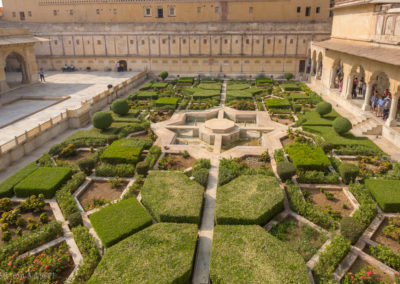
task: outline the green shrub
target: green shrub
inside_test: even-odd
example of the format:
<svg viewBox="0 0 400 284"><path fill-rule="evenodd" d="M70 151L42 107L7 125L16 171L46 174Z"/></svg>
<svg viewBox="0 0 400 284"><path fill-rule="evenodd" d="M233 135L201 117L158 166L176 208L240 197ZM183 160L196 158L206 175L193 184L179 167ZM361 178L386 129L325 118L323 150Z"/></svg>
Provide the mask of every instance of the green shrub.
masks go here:
<svg viewBox="0 0 400 284"><path fill-rule="evenodd" d="M53 168L43 167L38 169L32 173L20 182L14 187L15 194L19 197L27 197L32 195L36 195L43 194L47 198L52 198L58 189L71 177L72 173L71 169L67 168Z"/></svg>
<svg viewBox="0 0 400 284"><path fill-rule="evenodd" d="M159 222L170 222L199 223L204 191L204 188L195 181L190 180L186 175L181 172L165 171L158 171L149 173L141 190L142 202L154 218Z"/></svg>
<svg viewBox="0 0 400 284"><path fill-rule="evenodd" d="M339 235L336 235L333 239L331 243L326 248L326 250L319 254L319 259L313 270L314 274L318 277L320 283L327 283L332 279L332 275L336 268L349 251L351 245L350 241Z"/></svg>
<svg viewBox="0 0 400 284"><path fill-rule="evenodd" d="M301 87L298 84L294 83L283 83L285 84L281 84L282 89L283 88L285 92L296 91L301 91Z"/></svg>
<svg viewBox="0 0 400 284"><path fill-rule="evenodd" d="M149 164L149 169L152 169L157 161L159 157L161 154L161 149L159 146L155 145L153 145L149 150L149 151L145 159Z"/></svg>
<svg viewBox="0 0 400 284"><path fill-rule="evenodd" d="M99 129L104 130L110 127L113 121L112 119L112 115L108 112L97 112L93 115L92 119L92 123L95 128Z"/></svg>
<svg viewBox="0 0 400 284"><path fill-rule="evenodd" d="M101 259L96 242L93 236L89 232L87 228L83 226L78 226L72 229L72 233L75 241L82 255L83 260L78 267L78 269L73 278L72 284L77 284L86 283L90 278Z"/></svg>
<svg viewBox="0 0 400 284"><path fill-rule="evenodd" d="M152 91L148 91L142 92L144 91L138 91L137 93L136 91L134 98L135 98L139 100L146 100L144 101L151 100L157 100L158 98L158 94L156 92Z"/></svg>
<svg viewBox="0 0 400 284"><path fill-rule="evenodd" d="M49 217L47 213L46 212L42 212L44 213L41 213L39 218L41 223L45 224L48 223L49 219Z"/></svg>
<svg viewBox="0 0 400 284"><path fill-rule="evenodd" d="M376 247L372 246L369 247L371 255L383 263L397 271L400 270L400 255L395 253L392 249L386 246L379 244L375 246Z"/></svg>
<svg viewBox="0 0 400 284"><path fill-rule="evenodd" d="M349 190L355 197L360 204L359 209L353 214L353 218L357 219L363 226L364 229L367 228L372 221L375 217L377 213L376 205L368 189L360 184L355 183L349 185Z"/></svg>
<svg viewBox="0 0 400 284"><path fill-rule="evenodd" d="M114 142L104 151L100 157L100 160L103 162L117 164L126 163L130 163L135 164L139 162L143 147L139 146L132 146L130 139L122 139Z"/></svg>
<svg viewBox="0 0 400 284"><path fill-rule="evenodd" d="M126 100L124 99L116 99L111 105L111 110L115 113L121 116L128 114L130 108Z"/></svg>
<svg viewBox="0 0 400 284"><path fill-rule="evenodd" d="M301 144L300 145L296 144L289 144L286 148L286 150L297 169L301 171L316 170L316 171L327 170L329 165L330 165L330 161L322 149L318 147Z"/></svg>
<svg viewBox="0 0 400 284"><path fill-rule="evenodd" d="M317 207L315 207L309 202L305 200L298 186L291 184L293 183L287 182L286 190L291 207L293 211L303 216L312 222L328 230L336 228L336 222L329 214Z"/></svg>
<svg viewBox="0 0 400 284"><path fill-rule="evenodd" d="M340 229L341 235L351 241L352 244L354 244L362 234L364 228L363 227L358 220L352 217L344 216L346 217L343 217L340 223Z"/></svg>
<svg viewBox="0 0 400 284"><path fill-rule="evenodd" d="M332 142L323 141L317 145L322 148L325 153L327 153L331 152L334 148L334 144L330 143Z"/></svg>
<svg viewBox="0 0 400 284"><path fill-rule="evenodd" d="M241 175L246 175L255 174L255 171L247 166L248 165L244 163L240 163L240 161L237 161L233 159L228 159L224 158L220 160L218 183L219 186L223 185L229 182L235 178Z"/></svg>
<svg viewBox="0 0 400 284"><path fill-rule="evenodd" d="M346 133L350 130L352 129L352 125L350 121L348 119L341 117L339 117L334 120L333 125L332 125L334 130L337 134L342 135Z"/></svg>
<svg viewBox="0 0 400 284"><path fill-rule="evenodd" d="M137 162L136 169L137 173L141 175L146 175L149 169L149 162L145 160L146 161L142 161L138 163Z"/></svg>
<svg viewBox="0 0 400 284"><path fill-rule="evenodd" d="M200 184L205 187L207 186L209 172L208 169L204 168L199 168L195 170L193 170L193 174L194 180Z"/></svg>
<svg viewBox="0 0 400 284"><path fill-rule="evenodd" d="M179 98L173 97L162 97L158 99L157 99L156 103L155 101L156 107L171 106L175 109L176 106L179 100Z"/></svg>
<svg viewBox="0 0 400 284"><path fill-rule="evenodd" d="M266 177L262 175L243 175L220 187L217 190L216 213L217 224L247 225L252 224L264 225L274 216L278 213L283 210L283 203L284 195L275 177Z"/></svg>
<svg viewBox="0 0 400 284"><path fill-rule="evenodd" d="M338 184L340 183L340 179L338 174L336 173L329 173L317 171L305 171L307 172L302 172L298 175L297 180L299 183L314 184Z"/></svg>
<svg viewBox="0 0 400 284"><path fill-rule="evenodd" d="M164 81L168 76L169 75L167 71L162 71L159 76L160 76L160 78Z"/></svg>
<svg viewBox="0 0 400 284"><path fill-rule="evenodd" d="M286 99L285 99L270 98L265 100L265 104L268 110L272 109L270 108L283 109L290 109L291 106L290 102Z"/></svg>
<svg viewBox="0 0 400 284"><path fill-rule="evenodd" d="M172 224L160 223L152 226L131 236L125 240L108 249L88 283L89 284L121 282L130 283L190 283L196 247L197 235L198 226L190 224Z"/></svg>
<svg viewBox="0 0 400 284"><path fill-rule="evenodd" d="M156 82L158 83L153 83L152 86L152 88L156 90L160 89L164 89L168 87L168 83L166 82Z"/></svg>
<svg viewBox="0 0 400 284"><path fill-rule="evenodd" d="M274 155L276 163L282 162L285 161L284 157L284 153L283 149L277 149L274 151Z"/></svg>
<svg viewBox="0 0 400 284"><path fill-rule="evenodd" d="M130 164L115 164L113 165L111 164L104 163L96 167L95 172L96 176L107 177L126 177L130 178L134 176L135 170L135 166Z"/></svg>
<svg viewBox="0 0 400 284"><path fill-rule="evenodd" d="M292 178L296 173L296 169L294 165L292 163L284 161L277 163L277 172L282 181L285 181Z"/></svg>
<svg viewBox="0 0 400 284"><path fill-rule="evenodd" d="M211 167L211 163L209 159L202 158L198 160L197 160L193 166L193 168L194 170L199 168L210 169Z"/></svg>
<svg viewBox="0 0 400 284"><path fill-rule="evenodd" d="M350 182L354 182L357 177L359 174L360 170L358 166L351 163L341 163L339 167L339 172L341 176L344 183L349 184Z"/></svg>
<svg viewBox="0 0 400 284"><path fill-rule="evenodd" d="M77 163L81 171L83 171L86 175L90 175L95 167L98 161L99 157L97 153L94 153L90 155L90 156L80 160Z"/></svg>
<svg viewBox="0 0 400 284"><path fill-rule="evenodd" d="M292 250L285 244L268 233L261 227L257 225L219 225L214 228L213 244L211 253L210 276L212 283L290 283L303 284L310 283L306 266L302 257L296 252Z"/></svg>
<svg viewBox="0 0 400 284"><path fill-rule="evenodd" d="M130 198L108 206L90 215L89 218L93 227L101 240L105 247L109 247L129 236L151 225L152 223L152 218L135 198Z"/></svg>
<svg viewBox="0 0 400 284"><path fill-rule="evenodd" d="M63 230L61 224L56 221L52 221L42 226L35 231L29 234L25 234L15 239L6 244L2 245L0 252L0 262L4 261L10 256L16 252L19 254L23 254L27 251L31 250L40 246L63 235Z"/></svg>
<svg viewBox="0 0 400 284"><path fill-rule="evenodd" d="M365 185L367 189L371 192L381 209L385 212L400 212L400 180L387 180L373 179L365 180Z"/></svg>
<svg viewBox="0 0 400 284"><path fill-rule="evenodd" d="M290 80L295 76L291 73L289 72L285 73L284 75L287 81L288 80L289 81Z"/></svg>
<svg viewBox="0 0 400 284"><path fill-rule="evenodd" d="M322 117L325 115L329 114L332 110L332 105L329 103L325 102L321 102L317 104L316 108L316 112Z"/></svg>
<svg viewBox="0 0 400 284"><path fill-rule="evenodd" d="M38 167L35 162L32 162L27 165L23 168L16 172L8 178L2 182L0 184L0 198L5 197L9 197L13 196L14 192L13 190L14 186L36 170L38 169Z"/></svg>

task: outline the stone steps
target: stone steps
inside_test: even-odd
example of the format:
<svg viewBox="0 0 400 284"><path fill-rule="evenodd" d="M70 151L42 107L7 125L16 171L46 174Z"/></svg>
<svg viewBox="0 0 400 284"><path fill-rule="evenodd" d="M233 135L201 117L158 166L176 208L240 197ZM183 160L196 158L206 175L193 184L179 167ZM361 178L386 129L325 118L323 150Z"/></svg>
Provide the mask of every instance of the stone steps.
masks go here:
<svg viewBox="0 0 400 284"><path fill-rule="evenodd" d="M374 120L373 119L369 119L353 127L353 133L357 134L358 135L381 135L382 133L382 125L381 125Z"/></svg>

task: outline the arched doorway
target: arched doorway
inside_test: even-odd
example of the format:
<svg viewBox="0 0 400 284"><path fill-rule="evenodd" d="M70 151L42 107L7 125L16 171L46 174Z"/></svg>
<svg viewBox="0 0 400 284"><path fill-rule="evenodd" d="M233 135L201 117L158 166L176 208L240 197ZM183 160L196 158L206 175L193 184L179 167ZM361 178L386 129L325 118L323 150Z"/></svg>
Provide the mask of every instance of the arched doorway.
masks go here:
<svg viewBox="0 0 400 284"><path fill-rule="evenodd" d="M323 66L323 58L322 53L321 51L318 55L317 66L317 79L320 80L322 76Z"/></svg>
<svg viewBox="0 0 400 284"><path fill-rule="evenodd" d="M343 64L342 60L338 59L336 59L332 67L331 73L330 88L335 89L339 89L339 92L341 92L343 87L343 81L344 75L343 68Z"/></svg>
<svg viewBox="0 0 400 284"><path fill-rule="evenodd" d="M357 99L364 99L366 87L367 86L361 83L365 83L365 73L364 69L362 65L356 65L354 66L353 66L349 76L349 79L347 88L347 96L348 98Z"/></svg>
<svg viewBox="0 0 400 284"><path fill-rule="evenodd" d="M389 78L386 73L379 71L380 72L375 72L372 76L370 81L372 88L372 93L381 96L383 95L385 91L390 89L390 83Z"/></svg>
<svg viewBox="0 0 400 284"><path fill-rule="evenodd" d="M121 60L117 62L119 63L119 68L118 72L123 72L127 71L127 61L125 60Z"/></svg>
<svg viewBox="0 0 400 284"><path fill-rule="evenodd" d="M10 89L15 88L21 85L29 83L29 77L27 73L26 64L26 63L23 57L19 54L15 52L12 52L6 57L5 62L5 66L4 68L6 76L6 82L8 86Z"/></svg>
<svg viewBox="0 0 400 284"><path fill-rule="evenodd" d="M311 49L309 49L307 53L306 71L307 74L310 74L311 72Z"/></svg>

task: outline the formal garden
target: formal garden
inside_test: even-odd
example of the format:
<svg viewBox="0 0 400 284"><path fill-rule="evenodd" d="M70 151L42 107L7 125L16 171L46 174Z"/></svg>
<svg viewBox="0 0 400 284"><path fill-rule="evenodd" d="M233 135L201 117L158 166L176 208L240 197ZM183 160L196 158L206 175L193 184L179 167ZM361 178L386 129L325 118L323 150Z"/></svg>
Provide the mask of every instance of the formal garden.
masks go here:
<svg viewBox="0 0 400 284"><path fill-rule="evenodd" d="M196 283L199 272L199 258L206 263L206 277L213 283L311 283L399 283L400 259L400 163L394 161L367 137L357 137L351 133L352 123L303 83L292 80L289 73L283 81L269 78L237 79L190 77L168 78L168 73L162 72L158 78L149 81L126 97L114 100L108 108L92 115L92 127L78 130L59 144L54 145L36 161L28 164L0 183L0 274L7 283ZM162 125L182 114L225 109L235 109L238 114L247 114L251 111L267 116L276 125L281 125L286 132L264 131L259 145L239 145L235 151L227 152L198 151L189 145L175 145L165 138Z"/></svg>

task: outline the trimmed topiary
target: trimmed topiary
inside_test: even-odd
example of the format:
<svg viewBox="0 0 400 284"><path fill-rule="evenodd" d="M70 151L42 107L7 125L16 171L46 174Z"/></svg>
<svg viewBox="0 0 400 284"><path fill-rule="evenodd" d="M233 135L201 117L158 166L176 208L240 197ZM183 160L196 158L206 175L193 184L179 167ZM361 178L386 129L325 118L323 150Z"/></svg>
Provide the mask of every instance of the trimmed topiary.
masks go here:
<svg viewBox="0 0 400 284"><path fill-rule="evenodd" d="M332 110L332 105L330 103L324 102L319 102L316 107L316 111L320 114L321 117L331 112Z"/></svg>
<svg viewBox="0 0 400 284"><path fill-rule="evenodd" d="M285 73L285 77L287 81L291 80L294 76L292 73L288 72L289 73Z"/></svg>
<svg viewBox="0 0 400 284"><path fill-rule="evenodd" d="M121 116L126 115L129 111L130 108L126 100L124 99L116 99L111 105L111 110L115 113Z"/></svg>
<svg viewBox="0 0 400 284"><path fill-rule="evenodd" d="M284 161L285 162L279 162L277 165L277 172L282 181L285 181L292 178L296 173L296 168L292 163Z"/></svg>
<svg viewBox="0 0 400 284"><path fill-rule="evenodd" d="M340 223L340 229L341 235L350 240L353 245L358 239L362 233L363 229L363 227L358 220L352 217L343 217Z"/></svg>
<svg viewBox="0 0 400 284"><path fill-rule="evenodd" d="M92 120L93 126L98 129L104 130L110 127L113 121L112 116L109 112L97 112L93 115Z"/></svg>
<svg viewBox="0 0 400 284"><path fill-rule="evenodd" d="M143 161L142 161L138 163L137 162L136 169L137 173L141 175L147 175L147 173L149 169L149 162L145 160Z"/></svg>
<svg viewBox="0 0 400 284"><path fill-rule="evenodd" d="M162 71L160 74L161 79L164 81L168 76L169 75L167 71Z"/></svg>
<svg viewBox="0 0 400 284"><path fill-rule="evenodd" d="M351 180L353 182L354 182L358 175L360 170L359 167L353 164L349 163L341 163L339 167L339 172L341 176L344 183L349 184Z"/></svg>
<svg viewBox="0 0 400 284"><path fill-rule="evenodd" d="M352 129L352 125L350 121L348 119L341 117L338 117L334 120L333 125L332 124L334 130L337 134L342 135L348 132L348 131Z"/></svg>

